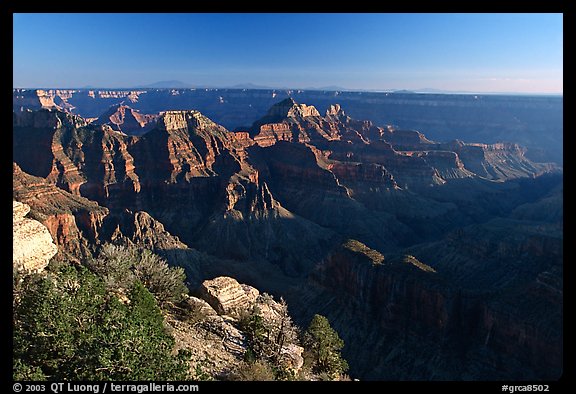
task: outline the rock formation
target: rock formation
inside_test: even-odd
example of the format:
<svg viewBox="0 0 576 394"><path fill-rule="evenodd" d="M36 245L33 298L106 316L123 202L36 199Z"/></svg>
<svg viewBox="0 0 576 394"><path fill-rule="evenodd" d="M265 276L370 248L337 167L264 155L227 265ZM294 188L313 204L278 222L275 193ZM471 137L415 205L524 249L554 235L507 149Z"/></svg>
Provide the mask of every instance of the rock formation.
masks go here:
<svg viewBox="0 0 576 394"><path fill-rule="evenodd" d="M226 379L230 373L239 367L242 361L246 348L244 333L235 326L236 322L221 316L203 299L187 295L181 306L184 317L188 316L188 319L173 315L167 315L167 322L170 332L175 337L175 350L186 349L190 352L192 364L200 368L203 373L215 378Z"/></svg>
<svg viewBox="0 0 576 394"><path fill-rule="evenodd" d="M41 271L47 265L49 261L58 251L47 228L39 222L25 217L30 210L29 206L17 201L13 201L13 266L15 271L27 273Z"/></svg>
<svg viewBox="0 0 576 394"><path fill-rule="evenodd" d="M200 290L203 297L219 314L232 315L243 310L248 310L251 305L254 304L260 292L253 288L246 289L237 282L234 278L226 277L219 277L212 280L208 280L203 283Z"/></svg>
<svg viewBox="0 0 576 394"><path fill-rule="evenodd" d="M289 98L280 102L272 107L266 116L282 118L291 117L295 118L300 117L321 116L314 106L309 106L305 104L299 104L295 102L292 98Z"/></svg>
<svg viewBox="0 0 576 394"><path fill-rule="evenodd" d="M450 276L463 274L463 264L470 264L462 254L454 265L454 255L443 258L433 257L446 253L447 249L438 245L430 246L438 254L410 251L422 257L394 255L385 258L379 253L355 241L349 241L329 255L323 264L318 265L308 282L297 290L302 301L296 307L295 314L317 308L329 318L347 344L343 354L350 360L363 359L361 375L367 379L426 380L482 379L489 376L492 380L514 375L522 381L536 375L541 379L558 379L562 357L561 290L556 257L543 273L521 279L517 273L520 268L506 267L509 280L515 277L515 284L509 287L500 282L481 284L483 274L506 281L507 276L487 272L479 256L476 274L481 280L462 281ZM449 274L445 266L427 264L439 261L450 264L454 272ZM387 350L383 352L366 352L365 346ZM506 287L510 292L504 295L493 287ZM470 288L470 283L478 283L480 287ZM546 316L547 325L542 324L542 316Z"/></svg>
<svg viewBox="0 0 576 394"><path fill-rule="evenodd" d="M60 252L77 257L90 255L90 245L96 245L106 242L112 242L139 245L153 250L176 249L184 249L186 245L166 231L163 226L146 212L133 212L124 210L117 213L111 214L109 209L83 197L77 196L56 187L44 179L27 174L14 162L13 167L13 197L27 204L31 216L42 223L48 230L57 245Z"/></svg>
<svg viewBox="0 0 576 394"><path fill-rule="evenodd" d="M138 111L133 109L126 105L117 105L112 107L98 118L94 123L109 125L114 130L122 132L131 135L141 135L152 129L157 118L157 115L142 114Z"/></svg>
<svg viewBox="0 0 576 394"><path fill-rule="evenodd" d="M173 316L169 317L168 323L176 340L176 349L187 348L192 352L192 361L201 366L214 377L226 378L231 372L238 368L244 358L247 347L245 335L238 327L239 318L253 311L255 305L268 324L278 317L279 304L271 298L262 294L254 287L239 283L231 277L217 277L203 282L198 293L198 297L188 296L181 304L185 316L192 313L192 317L201 319L196 324L191 325L185 320L180 320ZM302 355L304 348L295 344L290 344L281 348L282 356L282 361L287 368L291 369L297 374L302 368L304 361Z"/></svg>
<svg viewBox="0 0 576 394"><path fill-rule="evenodd" d="M241 316L252 311L256 306L264 321L271 322L277 321L280 317L280 304L270 298L260 294L258 290L251 286L238 283L234 278L228 277L218 277L211 280L204 281L200 287L199 292L200 296L220 315L230 316L236 319ZM301 369L304 363L302 355L304 348L295 344L289 344L281 349L283 362L296 373Z"/></svg>

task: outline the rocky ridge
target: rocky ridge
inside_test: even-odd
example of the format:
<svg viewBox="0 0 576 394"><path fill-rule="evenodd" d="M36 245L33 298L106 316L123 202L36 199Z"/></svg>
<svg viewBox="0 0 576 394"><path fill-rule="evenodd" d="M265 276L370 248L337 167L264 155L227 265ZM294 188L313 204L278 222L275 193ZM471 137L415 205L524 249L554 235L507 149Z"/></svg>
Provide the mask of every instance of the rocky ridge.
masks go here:
<svg viewBox="0 0 576 394"><path fill-rule="evenodd" d="M423 131L437 141L447 141L455 139L472 140L489 144L504 141L518 142L528 147L527 156L534 161L562 163L562 151L563 129L562 121L563 97L426 94L404 93L289 90L211 89L171 89L119 90L115 91L86 89L58 90L13 89L13 106L15 110L58 107L87 118L96 118L114 105L128 105L144 114L155 114L167 110L195 108L229 129L250 124L266 115L272 105L286 98L293 98L296 102L312 104L322 112L336 102L340 103L353 118L370 120L376 124L392 124Z"/></svg>
<svg viewBox="0 0 576 394"><path fill-rule="evenodd" d="M109 209L83 197L74 195L53 185L45 179L29 175L14 162L13 167L13 195L14 199L21 201L29 207L31 217L37 220L47 228L58 248L59 252L68 256L83 257L89 256L93 247L106 242L111 242L129 245L134 244L154 250L175 249L185 249L186 245L166 231L161 223L152 218L148 213L139 211L133 212L125 210L112 214Z"/></svg>

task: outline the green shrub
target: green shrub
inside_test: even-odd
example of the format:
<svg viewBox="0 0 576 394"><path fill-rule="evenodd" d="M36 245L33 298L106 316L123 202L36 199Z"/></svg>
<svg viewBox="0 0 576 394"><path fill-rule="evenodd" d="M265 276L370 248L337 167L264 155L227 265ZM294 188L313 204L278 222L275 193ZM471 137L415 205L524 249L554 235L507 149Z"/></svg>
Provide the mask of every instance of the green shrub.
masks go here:
<svg viewBox="0 0 576 394"><path fill-rule="evenodd" d="M137 279L123 302L117 295L107 291L107 287L103 280L84 268L68 266L57 272L49 273L44 277L37 275L28 276L23 282L20 299L14 309L13 347L14 351L13 370L14 379L34 380L44 377L49 380L180 380L187 377L188 364L185 352L173 357L174 339L165 331L163 317L153 296Z"/></svg>
<svg viewBox="0 0 576 394"><path fill-rule="evenodd" d="M187 289L185 283L186 276L182 267L169 267L167 263L158 256L147 250L143 250L133 267L135 276L146 286L146 288L155 295L157 300L161 303L168 302L176 302L182 300L182 295L187 293Z"/></svg>
<svg viewBox="0 0 576 394"><path fill-rule="evenodd" d="M20 381L41 381L46 380L46 376L43 373L39 367L32 367L17 357L13 362L13 379Z"/></svg>
<svg viewBox="0 0 576 394"><path fill-rule="evenodd" d="M165 260L148 250L139 250L132 247L128 247L106 244L102 248L97 258L90 260L87 265L94 272L103 279L108 289L115 292L125 293L131 289L135 280L139 280L148 290L154 294L157 300L161 305L167 302L176 302L182 299L182 294L188 293L184 282L186 278L183 268L177 267L169 267Z"/></svg>
<svg viewBox="0 0 576 394"><path fill-rule="evenodd" d="M124 292L132 287L136 277L130 268L138 261L137 251L133 248L124 247L111 244L106 244L101 249L97 258L89 259L87 263L88 268L102 279L109 290L120 292Z"/></svg>

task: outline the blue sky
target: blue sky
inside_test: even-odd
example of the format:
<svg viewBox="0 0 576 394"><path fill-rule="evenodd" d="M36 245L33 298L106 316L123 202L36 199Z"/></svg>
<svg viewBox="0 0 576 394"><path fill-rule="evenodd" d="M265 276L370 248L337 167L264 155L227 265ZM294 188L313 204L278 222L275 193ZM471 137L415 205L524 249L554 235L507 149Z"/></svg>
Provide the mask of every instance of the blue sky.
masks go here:
<svg viewBox="0 0 576 394"><path fill-rule="evenodd" d="M349 89L412 89L429 88L457 91L490 92L559 93L563 90L563 14L14 14L13 87L131 87L166 80L178 80L189 84L221 87L247 83L277 87L304 88L336 85Z"/></svg>

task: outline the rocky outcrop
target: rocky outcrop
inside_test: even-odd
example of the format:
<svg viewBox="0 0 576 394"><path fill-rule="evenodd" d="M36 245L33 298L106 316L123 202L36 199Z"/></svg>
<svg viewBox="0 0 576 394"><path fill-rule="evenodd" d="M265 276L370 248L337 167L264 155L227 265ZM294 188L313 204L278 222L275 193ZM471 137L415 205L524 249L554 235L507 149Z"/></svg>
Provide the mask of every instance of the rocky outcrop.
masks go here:
<svg viewBox="0 0 576 394"><path fill-rule="evenodd" d="M322 253L333 234L313 223L295 215L280 204L273 194L267 182L258 178L247 179L235 176L230 178L226 191L225 210L222 214L213 214L206 224L197 230L193 237L193 246L217 257L241 261L254 260L267 264L271 263L280 267L287 275L296 276L304 274ZM289 234L299 234L299 237L286 236Z"/></svg>
<svg viewBox="0 0 576 394"><path fill-rule="evenodd" d="M200 297L204 300L220 315L226 315L237 318L243 314L251 312L256 305L260 313L266 321L278 319L281 306L269 296L260 293L258 289L245 284L241 284L235 279L231 277L222 276L209 280L205 280L199 288L198 293Z"/></svg>
<svg viewBox="0 0 576 394"><path fill-rule="evenodd" d="M243 310L248 310L251 305L255 302L255 298L258 296L258 292L246 291L235 279L228 277L219 277L212 280L204 281L200 289L201 296L220 314L232 315L238 313Z"/></svg>
<svg viewBox="0 0 576 394"><path fill-rule="evenodd" d="M281 306L269 296L262 294L255 288L251 286L238 283L234 278L228 277L218 277L211 280L207 280L203 282L199 289L199 295L203 299L220 315L231 316L233 319L237 319L244 314L251 313L255 308L266 322L279 324L280 320ZM296 373L301 369L304 363L302 355L304 350L301 346L294 344L289 344L282 347L281 352L283 363ZM226 337L234 337L242 339L238 344L243 344L243 337L237 334L233 335L227 334Z"/></svg>
<svg viewBox="0 0 576 394"><path fill-rule="evenodd" d="M142 114L138 111L133 109L126 105L119 105L112 107L98 118L94 123L109 125L113 130L122 132L131 135L141 135L152 129L158 116L156 115Z"/></svg>
<svg viewBox="0 0 576 394"><path fill-rule="evenodd" d="M89 254L88 242L98 242L100 228L109 211L96 203L85 198L71 194L53 185L43 178L31 176L22 170L15 162L13 168L13 198L28 204L31 209L31 216L46 226L50 232L60 251L64 253L71 253L78 256L85 256Z"/></svg>
<svg viewBox="0 0 576 394"><path fill-rule="evenodd" d="M333 161L327 167L336 177L340 183L353 190L355 189L370 188L394 189L398 188L393 176L386 169L383 165L372 163L365 164L360 163Z"/></svg>
<svg viewBox="0 0 576 394"><path fill-rule="evenodd" d="M341 108L340 104L333 104L335 105L330 105L326 111L326 117L333 116L337 117L341 117L346 116L345 111Z"/></svg>
<svg viewBox="0 0 576 394"><path fill-rule="evenodd" d="M129 209L140 210L148 206L137 197L144 181L148 189L145 194L149 195L152 189L165 188L166 183L192 182L192 179L222 176L226 178L241 170L251 176L259 172L250 153L254 141L259 147L268 148L281 142L308 144L318 158L317 167L334 171L344 178L356 170L363 170L362 177L371 178L364 170L382 172L388 186L416 190L444 184L454 179L477 177L500 181L522 177L530 177L557 170L550 166L535 164L526 159L521 147L511 144L440 144L432 142L416 131L376 128L369 122L355 121L344 115L341 108L334 106L326 117L310 114L292 100L285 100L270 110L270 114L253 125L254 136L231 133L196 111L165 111L159 118L157 128L139 138L122 135L105 126L90 126L77 117L53 111L14 114L14 157L24 170L43 177L74 194L82 195L106 205L104 201L134 201ZM31 149L30 140L35 140L35 148ZM373 187L365 184L364 189Z"/></svg>
<svg viewBox="0 0 576 394"><path fill-rule="evenodd" d="M472 143L440 144L426 138L421 132L396 128L392 126L384 127L374 127L371 122L354 120L347 116L339 105L330 106L324 118L318 115L303 116L294 100L290 99L281 102L272 108L266 116L253 124L252 130L254 140L260 147L269 147L281 141L296 142L313 145L326 159L340 162L329 166L345 178L348 171L344 168L352 168L359 163L380 165L386 173L393 178L399 188L420 189L443 184L454 179L478 177L499 181L521 177L532 176L553 170L551 166L532 163L524 157L524 153L519 146L511 144L476 144Z"/></svg>
<svg viewBox="0 0 576 394"><path fill-rule="evenodd" d="M143 136L135 145L133 150L137 165L149 169L142 175L150 180L174 183L181 179L188 181L194 177L205 177L217 175L220 169L232 165L231 174L239 169L239 164L235 163L231 139L227 130L220 126L215 124L197 111L168 111L160 115L157 128Z"/></svg>
<svg viewBox="0 0 576 394"><path fill-rule="evenodd" d="M152 217L146 211L132 212L127 210L119 214L105 219L103 226L101 240L116 243L135 245L152 250L163 250L184 249L188 247L180 241L178 237L172 235L165 229L163 224Z"/></svg>
<svg viewBox="0 0 576 394"><path fill-rule="evenodd" d="M49 261L58 251L47 228L38 221L25 218L30 210L29 206L17 201L13 201L13 266L15 271L26 273L42 271Z"/></svg>
<svg viewBox="0 0 576 394"><path fill-rule="evenodd" d="M268 123L260 126L259 132L254 138L254 140L259 146L264 147L270 146L274 144L278 141L286 141L291 142L293 138L292 131L289 125L284 123Z"/></svg>
<svg viewBox="0 0 576 394"><path fill-rule="evenodd" d="M396 150L426 150L427 146L434 143L427 139L421 132L414 130L395 129L394 127L389 127L385 129L381 129L379 138L393 145Z"/></svg>
<svg viewBox="0 0 576 394"><path fill-rule="evenodd" d="M516 144L484 144L471 143L464 144L455 150L466 168L470 171L484 178L494 180L503 180L533 176L552 170L554 166L547 164L543 164L533 163L525 157L525 149Z"/></svg>
<svg viewBox="0 0 576 394"><path fill-rule="evenodd" d="M327 140L339 140L344 129L341 124L342 120L348 121L341 110L342 119L332 116L322 117L318 111L312 106L308 106L304 104L298 104L291 98L280 102L270 108L267 115L253 124L251 128L251 132L254 136L254 140L261 146L269 146L273 144L277 141L296 141L301 143L316 142L323 142ZM362 138L353 132L356 138Z"/></svg>
<svg viewBox="0 0 576 394"><path fill-rule="evenodd" d="M304 364L304 360L303 356L304 348L300 346L294 344L290 344L287 346L283 346L281 350L282 357L280 361L296 374L301 370Z"/></svg>
<svg viewBox="0 0 576 394"><path fill-rule="evenodd" d="M346 195L346 189L339 185L333 173L321 167L318 163L317 158L311 148L302 144L291 144L284 142L280 142L272 146L263 150L253 150L253 153L262 157L262 161L259 166L261 170L262 177L269 177L271 183L281 179L285 182L288 181L311 185L317 188L320 187L325 191L337 194Z"/></svg>
<svg viewBox="0 0 576 394"><path fill-rule="evenodd" d="M13 112L13 127L21 127L45 129L57 129L66 126L73 128L85 127L87 123L84 118L74 115L53 109L47 109L35 111L27 110Z"/></svg>
<svg viewBox="0 0 576 394"><path fill-rule="evenodd" d="M242 150L245 148L254 144L254 141L251 139L248 131L235 131L230 134L230 137L233 143L238 150Z"/></svg>
<svg viewBox="0 0 576 394"><path fill-rule="evenodd" d="M431 150L427 151L414 153L417 156L423 158L427 164L436 169L440 177L445 180L467 178L475 175L471 170L466 169L464 164L460 159L456 152L435 150Z"/></svg>
<svg viewBox="0 0 576 394"><path fill-rule="evenodd" d="M251 313L256 306L259 314L267 321L272 321L280 318L281 305L275 301L272 297L266 294L261 294L258 289L248 285L240 283L232 277L221 276L210 280L205 280L200 286L198 290L199 297L206 301L219 315L229 316L235 320L247 313Z"/></svg>
<svg viewBox="0 0 576 394"><path fill-rule="evenodd" d="M14 109L16 110L48 108L51 109L57 109L69 111L72 111L76 108L67 101L75 94L79 92L76 90L63 90L59 89L55 90L44 90L40 89L36 90L16 89L14 91L13 101Z"/></svg>
<svg viewBox="0 0 576 394"><path fill-rule="evenodd" d="M295 102L292 98L288 98L271 107L268 112L267 117L274 118L299 117L320 116L320 114L314 106L310 106L303 104L299 104Z"/></svg>
<svg viewBox="0 0 576 394"><path fill-rule="evenodd" d="M175 339L175 349L187 349L196 368L195 374L199 370L217 379L229 380L231 376L242 365L248 346L245 334L240 328L239 319L257 310L267 324L277 324L279 317L280 305L269 296L261 293L254 287L239 283L231 277L218 277L203 282L198 293L198 297L186 296L176 307L180 312L176 314L168 314L167 319L168 327ZM303 356L304 348L291 342L280 349L280 362L296 374L302 369L304 362Z"/></svg>
<svg viewBox="0 0 576 394"><path fill-rule="evenodd" d="M76 195L82 195L100 201L109 194L108 185L123 182L135 192L139 187L139 180L134 171L133 159L126 149L133 141L105 126L89 126L81 118L56 111L39 111L31 114L15 114L13 151L15 160L23 170L34 175L44 177L54 184ZM37 141L31 144L31 138Z"/></svg>

